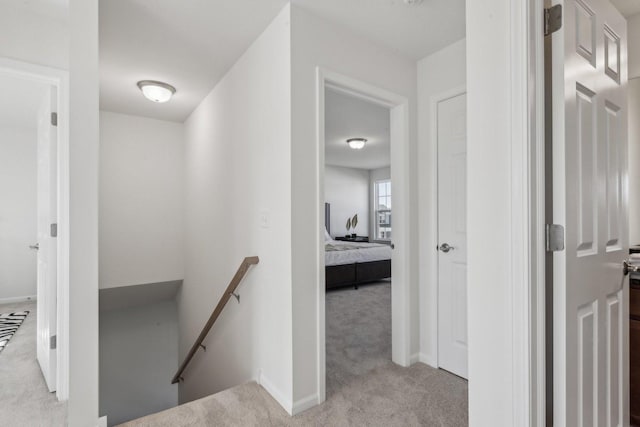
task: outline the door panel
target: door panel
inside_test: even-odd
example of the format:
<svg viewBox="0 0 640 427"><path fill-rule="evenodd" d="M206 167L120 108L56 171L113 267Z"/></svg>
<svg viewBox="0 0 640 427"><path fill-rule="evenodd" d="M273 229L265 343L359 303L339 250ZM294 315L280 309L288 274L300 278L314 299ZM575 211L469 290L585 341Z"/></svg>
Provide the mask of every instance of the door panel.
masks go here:
<svg viewBox="0 0 640 427"><path fill-rule="evenodd" d="M44 98L38 113L38 145L37 154L38 158L37 183L37 230L39 247L37 265L37 359L50 392L56 391L57 360L56 351L52 344L52 337L56 335L57 311L57 240L51 236L51 224L57 223L57 130L51 123L51 112L55 110L56 98L55 88L50 88Z"/></svg>
<svg viewBox="0 0 640 427"><path fill-rule="evenodd" d="M565 250L554 254L554 419L557 426L628 426L628 324L622 320L628 317L628 286L622 273L622 263L628 253L627 168L626 22L608 0L569 0L564 3L564 28L553 35L553 212L554 222L565 227Z"/></svg>
<svg viewBox="0 0 640 427"><path fill-rule="evenodd" d="M438 149L438 232L440 245L446 243L454 248L446 252L439 251L438 271L438 363L440 367L463 377L467 378L467 308L466 205L466 94L460 94L437 103Z"/></svg>

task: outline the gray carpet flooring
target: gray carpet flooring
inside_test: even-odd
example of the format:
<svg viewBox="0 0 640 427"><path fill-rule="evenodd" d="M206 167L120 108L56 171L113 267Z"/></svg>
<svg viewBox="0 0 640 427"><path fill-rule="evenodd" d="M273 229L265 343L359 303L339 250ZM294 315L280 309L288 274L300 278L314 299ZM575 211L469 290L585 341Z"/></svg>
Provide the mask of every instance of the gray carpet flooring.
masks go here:
<svg viewBox="0 0 640 427"><path fill-rule="evenodd" d="M348 288L331 291L326 294L326 378L327 396L330 396L354 380L356 376L365 374L376 368L391 364L391 283L387 281L363 286L358 289Z"/></svg>
<svg viewBox="0 0 640 427"><path fill-rule="evenodd" d="M291 418L268 393L256 383L248 383L163 412L123 424L129 427L165 426L169 427L196 426L441 426L461 427L468 425L467 382L456 376L418 363L406 369L391 363L390 283L381 283L362 287L358 290L341 290L328 293L326 310L327 326L327 399L324 403Z"/></svg>
<svg viewBox="0 0 640 427"><path fill-rule="evenodd" d="M35 427L62 426L66 425L66 404L57 401L55 394L49 393L36 358L36 302L5 304L0 305L0 313L5 313L28 310L30 312L18 330L0 354L0 425L23 426Z"/></svg>

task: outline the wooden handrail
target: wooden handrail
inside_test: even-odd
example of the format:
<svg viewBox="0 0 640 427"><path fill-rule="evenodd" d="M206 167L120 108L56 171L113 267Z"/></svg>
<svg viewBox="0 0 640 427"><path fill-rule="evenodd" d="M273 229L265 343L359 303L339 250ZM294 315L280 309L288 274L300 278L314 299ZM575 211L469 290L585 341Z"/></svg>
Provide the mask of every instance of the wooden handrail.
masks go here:
<svg viewBox="0 0 640 427"><path fill-rule="evenodd" d="M184 360L173 378L171 383L174 384L180 380L182 374L192 359L206 337L215 322L221 313L230 298L248 270L251 265L259 264L259 259L257 256L245 257L241 264L207 322Z"/></svg>

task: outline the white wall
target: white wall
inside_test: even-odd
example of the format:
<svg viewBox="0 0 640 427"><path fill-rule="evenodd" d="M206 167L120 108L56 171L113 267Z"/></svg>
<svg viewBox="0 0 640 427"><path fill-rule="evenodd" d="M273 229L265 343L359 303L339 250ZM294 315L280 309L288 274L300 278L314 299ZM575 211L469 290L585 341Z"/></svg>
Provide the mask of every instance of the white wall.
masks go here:
<svg viewBox="0 0 640 427"><path fill-rule="evenodd" d="M640 186L636 185L640 182L640 121L632 118L640 117L640 13L628 19L628 64L629 68L628 73L629 79L628 83L629 91L629 191L629 230L630 238L629 242L632 246L640 244Z"/></svg>
<svg viewBox="0 0 640 427"><path fill-rule="evenodd" d="M66 17L57 17L29 10L21 4L27 2L3 2L0 8L0 56L46 66L62 69L68 69L69 61L69 25Z"/></svg>
<svg viewBox="0 0 640 427"><path fill-rule="evenodd" d="M371 202L369 207L370 211L370 217L371 219L369 227L369 232L370 240L374 240L375 234L375 228L377 219L375 216L376 203L375 196L375 182L383 180L391 180L391 170L389 166L384 168L375 169L369 171L369 195ZM392 207L393 205L393 192L392 194Z"/></svg>
<svg viewBox="0 0 640 427"><path fill-rule="evenodd" d="M186 381L180 384L180 401L184 402L207 395L252 379L258 379L286 409L290 409L292 392L291 283L291 189L290 18L288 5L245 53L185 122L185 273L183 286L178 297L180 324L180 355L184 356L201 330L243 258L255 255L260 257L260 264L251 268L238 290L241 297L240 305L232 298L205 341L207 352L198 352L184 375Z"/></svg>
<svg viewBox="0 0 640 427"><path fill-rule="evenodd" d="M85 427L95 425L98 417L99 370L98 327L98 213L99 123L98 0L69 0L70 20L69 102L70 106L69 125L69 263L69 388L68 423L70 427Z"/></svg>
<svg viewBox="0 0 640 427"><path fill-rule="evenodd" d="M29 245L37 243L37 135L34 116L34 129L20 129L0 128L0 303L16 298L35 296L37 292L36 271L36 251L29 249Z"/></svg>
<svg viewBox="0 0 640 427"><path fill-rule="evenodd" d="M167 301L121 310L100 312L100 414L108 416L109 426L115 425L176 406L178 402L178 386L169 381L179 364L178 355L178 327L177 310L175 301Z"/></svg>
<svg viewBox="0 0 640 427"><path fill-rule="evenodd" d="M0 56L20 61L69 70L69 93L61 93L62 100L69 100L70 115L65 119L64 114L59 117L59 126L69 125L69 148L69 175L62 177L62 186L69 181L69 224L59 223L60 233L66 226L70 237L68 266L62 273L62 279L69 282L69 295L62 295L63 317L69 324L69 337L59 336L59 347L69 346L69 360L60 360L63 365L72 367L69 373L68 390L58 389L58 395L69 398L68 411L68 424L72 427L84 427L96 424L98 411L98 158L98 15L97 0L69 0L69 18L54 19L18 6L3 4L0 15Z"/></svg>
<svg viewBox="0 0 640 427"><path fill-rule="evenodd" d="M369 195L369 170L350 168L325 165L325 202L331 204L331 232L332 237L347 235L346 225L347 219L358 213L358 227L348 233L356 232L359 236L366 236L369 231L370 200Z"/></svg>
<svg viewBox="0 0 640 427"><path fill-rule="evenodd" d="M516 147L526 147L526 137L514 133L525 113L515 91L519 81L524 81L527 69L513 69L512 53L521 52L522 58L513 59L526 60L525 42L512 38L516 34L526 37L522 10L529 1L489 0L481 2L470 1L466 3L467 30L467 83L468 127L467 131L468 239L468 317L469 418L473 426L510 426L526 424L523 408L526 404L525 386L520 380L529 373L526 366L518 365L515 343L522 344L528 337L513 323L525 316L521 302L527 301L521 290L524 282L524 269L514 263L524 256L523 247L516 247L512 239L515 233L526 228L515 223L522 213L515 211L516 202L512 191L527 180L522 175L526 168L512 168L512 160L516 159ZM526 345L517 347L524 352Z"/></svg>
<svg viewBox="0 0 640 427"><path fill-rule="evenodd" d="M184 144L183 124L101 111L100 116L100 241L100 288L104 288L163 282L182 279L184 274L183 261Z"/></svg>
<svg viewBox="0 0 640 427"><path fill-rule="evenodd" d="M317 345L319 277L318 264L320 245L317 225L322 223L316 189L318 185L318 151L316 145L316 84L317 66L366 82L409 99L409 111L410 165L406 173L410 182L415 182L416 100L416 63L319 18L293 5L292 10L292 156L294 160L291 166L292 174L295 178L292 183L292 221L294 349L294 407L301 408L318 398ZM417 354L419 345L417 283L416 271L412 271L407 279L412 290L407 300L410 308L410 352ZM417 229L417 215L416 190L413 186L410 190L408 230ZM411 236L408 245L411 249L410 265L417 266L417 239Z"/></svg>
<svg viewBox="0 0 640 427"><path fill-rule="evenodd" d="M437 243L437 141L433 136L432 110L431 106L432 98L466 85L466 43L463 39L419 61L418 66L418 105L419 117L418 130L419 134L418 153L418 161L421 166L418 172L420 221L419 226L420 250L420 359L426 363L435 364L437 339L437 311L433 309L437 301L437 257L427 256L433 253Z"/></svg>

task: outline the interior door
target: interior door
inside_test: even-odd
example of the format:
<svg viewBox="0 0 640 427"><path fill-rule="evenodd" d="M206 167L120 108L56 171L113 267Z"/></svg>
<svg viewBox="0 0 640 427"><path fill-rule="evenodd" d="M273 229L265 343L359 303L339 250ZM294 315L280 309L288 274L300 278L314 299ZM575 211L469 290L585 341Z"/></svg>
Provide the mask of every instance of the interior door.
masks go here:
<svg viewBox="0 0 640 427"><path fill-rule="evenodd" d="M564 3L564 24L560 31L552 35L553 137L553 221L565 227L565 249L554 253L554 418L556 426L623 426L629 424L628 365L628 284L623 275L622 264L628 253L627 172L627 120L626 21L607 0L569 0Z"/></svg>
<svg viewBox="0 0 640 427"><path fill-rule="evenodd" d="M438 102L437 107L438 178L438 237L439 241L438 272L438 363L440 367L462 377L467 378L467 255L466 174L466 152L467 148L466 137L466 94L461 94Z"/></svg>
<svg viewBox="0 0 640 427"><path fill-rule="evenodd" d="M55 347L57 300L57 253L56 230L52 230L52 224L57 224L57 133L56 128L52 123L51 113L55 111L56 99L55 88L51 88L45 95L38 113L37 180L37 231L39 248L37 259L37 359L50 392L56 390L56 352Z"/></svg>

